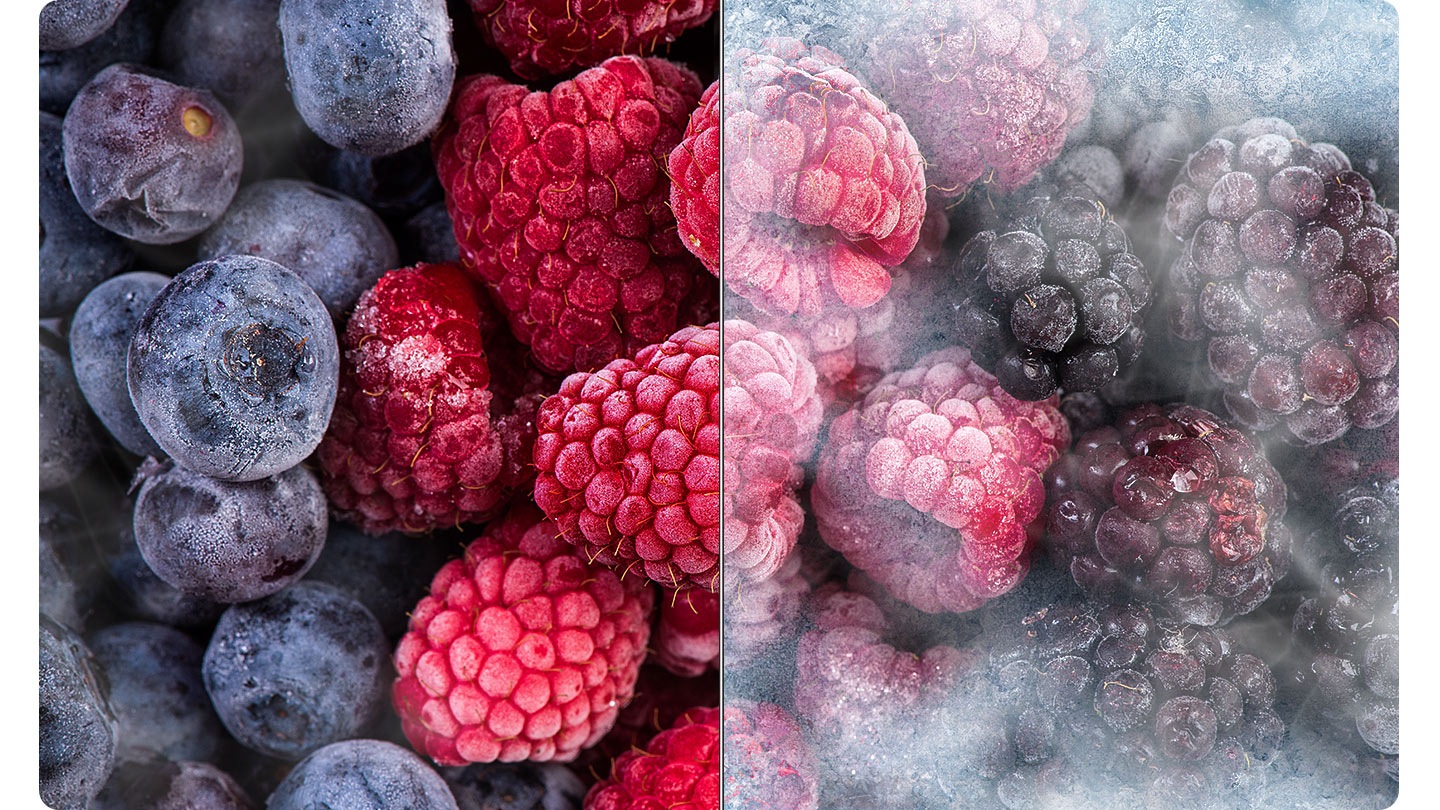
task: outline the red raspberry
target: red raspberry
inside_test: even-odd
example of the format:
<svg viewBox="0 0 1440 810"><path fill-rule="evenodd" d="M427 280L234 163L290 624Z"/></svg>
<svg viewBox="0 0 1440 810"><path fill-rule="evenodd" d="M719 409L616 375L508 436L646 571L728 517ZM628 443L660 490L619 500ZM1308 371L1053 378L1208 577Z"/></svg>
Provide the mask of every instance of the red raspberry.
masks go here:
<svg viewBox="0 0 1440 810"><path fill-rule="evenodd" d="M616 759L624 752L640 748L656 734L675 723L684 713L697 706L718 705L720 697L720 679L716 677L686 677L678 676L648 659L640 670L633 699L621 707L614 728L593 747L585 750L569 768L591 780L607 778Z"/></svg>
<svg viewBox="0 0 1440 810"><path fill-rule="evenodd" d="M685 712L674 724L651 739L645 749L628 750L615 761L610 778L594 785L585 797L583 810L654 810L679 807L720 808L720 771L719 708L696 708Z"/></svg>
<svg viewBox="0 0 1440 810"><path fill-rule="evenodd" d="M550 383L538 373L524 368L518 348L509 342L483 293L454 264L422 265L390 271L362 295L346 327L339 390L327 433L317 452L325 491L336 514L374 535L393 530L414 533L491 519L532 475L528 456L536 411Z"/></svg>
<svg viewBox="0 0 1440 810"><path fill-rule="evenodd" d="M537 469L535 500L569 541L581 547L586 557L619 569L624 576L637 567L651 579L669 587L699 587L713 592L718 586L720 537L719 452L719 328L713 324L681 329L664 342L643 348L631 359L617 359L595 373L572 373L538 411L534 458Z"/></svg>
<svg viewBox="0 0 1440 810"><path fill-rule="evenodd" d="M1054 397L1034 403L1013 399L993 377L973 363L967 350L956 347L925 355L914 368L886 376L865 398L831 424L828 444L823 448L811 502L824 540L906 603L927 612L972 610L1013 587L1025 574L1033 544L1025 527L1039 515L1045 498L1041 475L1069 445L1069 429Z"/></svg>
<svg viewBox="0 0 1440 810"><path fill-rule="evenodd" d="M725 86L724 146L726 159L724 236L727 283L765 312L816 317L830 304L859 309L877 302L890 288L889 268L902 262L915 246L926 208L924 161L904 122L848 72L834 52L789 38L769 39L761 51L740 50Z"/></svg>
<svg viewBox="0 0 1440 810"><path fill-rule="evenodd" d="M449 115L434 141L435 158L465 268L489 286L517 338L531 347L541 367L559 373L593 369L664 339L682 323L706 322L717 301L718 290L681 243L669 205L670 184L662 169L701 93L696 75L665 60L618 56L544 92L533 92L495 76L471 76L459 81Z"/></svg>
<svg viewBox="0 0 1440 810"><path fill-rule="evenodd" d="M794 494L803 482L801 464L812 454L822 414L814 367L786 338L740 319L725 322L725 362L726 486L723 500L725 551L729 573L752 580L768 578L783 564L803 526L803 511Z"/></svg>
<svg viewBox="0 0 1440 810"><path fill-rule="evenodd" d="M682 243L715 275L719 275L720 142L719 81L705 89L698 107L691 116L682 141L670 154L668 172L671 179L670 205L675 214Z"/></svg>
<svg viewBox="0 0 1440 810"><path fill-rule="evenodd" d="M397 678L391 694L406 735L414 747L444 765L499 761L570 761L613 728L619 707L631 699L649 636L654 590L636 578L625 584L612 570L590 565L559 537L533 506L520 501L502 520L488 525L483 535L468 546L463 557L445 564L435 576L430 593L413 609L409 629L394 653Z"/></svg>
<svg viewBox="0 0 1440 810"><path fill-rule="evenodd" d="M697 677L709 670L718 670L720 654L720 600L718 594L694 588L679 591L663 588L655 633L654 660L673 674L683 677Z"/></svg>
<svg viewBox="0 0 1440 810"><path fill-rule="evenodd" d="M772 703L760 703L741 699L728 702L724 713L725 756L725 807L758 810L770 808L793 810L817 810L819 806L818 789L818 771L814 753L804 739L796 720L781 707Z"/></svg>
<svg viewBox="0 0 1440 810"><path fill-rule="evenodd" d="M653 53L659 45L673 41L686 30L703 25L717 9L720 0L565 0L558 3L535 0L468 0L477 25L488 41L507 57L513 72L527 80L592 66L607 58L621 54L644 55Z"/></svg>

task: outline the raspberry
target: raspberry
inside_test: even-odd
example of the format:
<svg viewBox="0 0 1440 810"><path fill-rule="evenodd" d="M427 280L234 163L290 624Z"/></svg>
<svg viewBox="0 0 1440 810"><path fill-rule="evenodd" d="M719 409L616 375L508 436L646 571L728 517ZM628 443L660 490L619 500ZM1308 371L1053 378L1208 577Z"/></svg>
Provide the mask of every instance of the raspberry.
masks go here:
<svg viewBox="0 0 1440 810"><path fill-rule="evenodd" d="M654 591L638 579L625 583L611 570L589 564L564 542L531 505L520 502L468 546L462 558L447 563L436 575L429 594L413 610L409 630L397 647L394 660L398 676L391 693L406 736L415 748L444 765L497 761L570 761L613 728L619 707L631 698L649 637Z"/></svg>
<svg viewBox="0 0 1440 810"><path fill-rule="evenodd" d="M763 579L751 581L738 577L727 579L725 610L722 626L726 668L731 670L752 665L793 637L799 628L802 605L811 592L811 586L802 574L802 550L798 547L791 551L778 571Z"/></svg>
<svg viewBox="0 0 1440 810"><path fill-rule="evenodd" d="M720 709L697 707L686 712L672 725L654 736L644 748L627 751L616 760L610 778L594 785L585 797L584 810L645 810L651 808L687 806L705 808L720 807Z"/></svg>
<svg viewBox="0 0 1440 810"><path fill-rule="evenodd" d="M725 756L725 806L737 810L767 810L771 808L791 808L795 810L819 810L818 769L814 754L804 739L796 720L779 705L738 699L726 704L724 716Z"/></svg>
<svg viewBox="0 0 1440 810"><path fill-rule="evenodd" d="M720 679L716 677L681 677L649 660L640 669L632 699L620 708L614 728L593 747L584 750L570 766L575 772L599 779L607 778L616 760L625 752L642 748L654 735L673 724L688 711L697 706L719 705Z"/></svg>
<svg viewBox="0 0 1440 810"><path fill-rule="evenodd" d="M978 363L995 374L1007 392L1018 398L1030 400L1052 396L1060 386L1069 391L1094 391L1135 362L1144 343L1143 321L1151 298L1152 280L1140 259L1130 252L1130 240L1099 201L1081 196L1034 197L1004 232L985 230L968 241L959 258L958 270L963 296L956 307L955 328L962 340L970 345Z"/></svg>
<svg viewBox="0 0 1440 810"><path fill-rule="evenodd" d="M683 677L696 677L710 670L718 670L720 655L720 603L718 594L694 588L678 591L662 588L662 600L659 607L654 649L655 661L673 674Z"/></svg>
<svg viewBox="0 0 1440 810"><path fill-rule="evenodd" d="M932 0L920 4L870 45L878 91L909 124L927 159L927 176L937 193L945 197L962 197L977 180L996 185L1002 192L1018 189L1061 152L1067 135L1088 115L1096 91L1090 77L1099 69L1099 52L1083 20L1084 0L1004 0L1000 2L959 4Z"/></svg>
<svg viewBox="0 0 1440 810"><path fill-rule="evenodd" d="M822 538L903 601L926 612L965 612L1012 588L1025 574L1032 545L1025 528L1039 513L1045 496L1041 476L1069 442L1069 430L1054 398L1035 403L1019 401L1002 390L995 379L972 362L969 351L956 347L925 355L912 369L885 376L867 396L831 424L828 444L822 449L812 502Z"/></svg>
<svg viewBox="0 0 1440 810"><path fill-rule="evenodd" d="M719 276L720 232L720 135L719 84L718 80L705 90L698 107L691 115L682 140L669 155L668 172L671 179L670 207L674 211L682 243L715 275Z"/></svg>
<svg viewBox="0 0 1440 810"><path fill-rule="evenodd" d="M803 524L803 513L795 494L804 479L800 464L812 455L822 415L814 367L784 336L734 318L725 322L725 383L724 400L726 429L725 473L727 484L723 498L725 553L730 575L752 580L766 579L778 570L793 547Z"/></svg>
<svg viewBox="0 0 1440 810"><path fill-rule="evenodd" d="M1165 229L1184 244L1170 268L1171 330L1180 339L1205 345L1210 372L1224 388L1227 409L1246 427L1259 431L1276 429L1303 444L1325 444L1355 427L1376 428L1390 422L1398 411L1398 214L1377 204L1372 186L1336 146L1306 143L1288 122L1269 117L1226 128L1190 156L1170 192L1164 215Z"/></svg>
<svg viewBox="0 0 1440 810"><path fill-rule="evenodd" d="M1258 607L1289 569L1290 532L1282 521L1286 510L1286 486L1260 449L1241 432L1209 412L1189 405L1140 405L1124 413L1115 427L1102 427L1079 436L1074 449L1051 470L1047 480L1046 543L1051 554L1090 596L1109 601L1140 600L1179 620L1199 625L1223 624Z"/></svg>
<svg viewBox="0 0 1440 810"><path fill-rule="evenodd" d="M700 81L688 70L660 59L616 57L544 92L532 92L494 76L473 76L460 80L447 119L434 139L434 155L465 268L488 286L518 339L531 347L541 367L557 373L591 370L664 339L681 324L709 321L718 292L680 241L669 205L670 185L662 169L701 93Z"/></svg>
<svg viewBox="0 0 1440 810"><path fill-rule="evenodd" d="M507 345L498 320L482 294L455 264L422 265L390 271L362 296L346 328L340 389L326 436L318 451L325 492L334 511L372 535L394 530L415 533L491 519L529 479L528 456L535 412L548 382L537 373L522 368L516 348Z"/></svg>
<svg viewBox="0 0 1440 810"><path fill-rule="evenodd" d="M725 86L724 119L726 173L724 235L727 284L765 312L816 317L829 307L862 308L877 302L890 288L889 268L902 262L916 244L925 212L923 159L903 121L851 74L833 52L789 38L769 39L761 51L739 50Z"/></svg>
<svg viewBox="0 0 1440 810"><path fill-rule="evenodd" d="M665 341L643 348L631 359L620 359L593 373L572 373L542 405L537 415L535 500L568 541L580 547L587 558L618 569L624 576L637 567L648 577L670 588L698 587L712 592L718 587L720 538L719 379L719 327L714 324L681 329Z"/></svg>
<svg viewBox="0 0 1440 810"><path fill-rule="evenodd" d="M685 0L681 2L604 0L582 4L577 2L548 3L538 0L468 0L476 23L488 41L507 58L513 71L522 78L533 79L596 65L606 58L621 54L646 55L675 39L686 30L703 25L718 9L718 0Z"/></svg>

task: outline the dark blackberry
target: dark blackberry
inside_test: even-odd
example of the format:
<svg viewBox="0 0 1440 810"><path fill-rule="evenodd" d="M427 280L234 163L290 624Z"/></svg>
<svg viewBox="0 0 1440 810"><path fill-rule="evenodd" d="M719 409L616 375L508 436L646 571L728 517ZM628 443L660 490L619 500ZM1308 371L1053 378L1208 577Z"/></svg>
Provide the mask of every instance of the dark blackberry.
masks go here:
<svg viewBox="0 0 1440 810"><path fill-rule="evenodd" d="M1289 123L1270 117L1223 129L1192 155L1177 176L1166 206L1165 229L1184 245L1170 267L1168 307L1174 336L1205 345L1211 372L1225 389L1225 403L1234 417L1253 430L1276 429L1304 445L1335 440L1353 426L1374 429L1392 420L1398 409L1398 214L1378 204L1371 184L1338 148L1324 143L1307 144Z"/></svg>
<svg viewBox="0 0 1440 810"><path fill-rule="evenodd" d="M1046 544L1057 563L1066 567L1089 596L1106 601L1140 600L1175 619L1201 625L1222 624L1257 607L1289 568L1290 532L1281 521L1286 511L1286 486L1258 447L1239 431L1207 411L1188 405L1142 405L1125 412L1113 427L1101 427L1081 435L1072 451L1047 474Z"/></svg>
<svg viewBox="0 0 1440 810"><path fill-rule="evenodd" d="M1150 301L1152 282L1140 259L1130 252L1129 239L1101 202L1087 196L1054 196L1033 198L1010 223L1008 232L983 231L970 239L962 250L956 272L963 290L954 321L959 337L971 347L978 364L995 374L1006 391L1019 399L1036 400L1053 395L1058 387L1075 392L1096 390L1136 360L1144 341L1143 320Z"/></svg>

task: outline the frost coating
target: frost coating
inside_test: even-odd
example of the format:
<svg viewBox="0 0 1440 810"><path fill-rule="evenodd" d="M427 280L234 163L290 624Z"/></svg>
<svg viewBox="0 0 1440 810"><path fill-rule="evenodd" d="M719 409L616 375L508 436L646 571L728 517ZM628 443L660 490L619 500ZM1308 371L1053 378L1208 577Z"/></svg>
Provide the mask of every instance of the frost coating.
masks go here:
<svg viewBox="0 0 1440 810"><path fill-rule="evenodd" d="M99 285L87 295L75 312L69 337L72 363L77 381L86 401L104 426L127 450L140 456L163 454L141 422L130 397L126 376L128 350L134 330L148 306L170 280L167 276L149 271L122 274Z"/></svg>
<svg viewBox="0 0 1440 810"><path fill-rule="evenodd" d="M270 797L267 806L269 810L306 810L317 807L345 807L354 810L385 810L396 807L405 807L414 810L458 810L454 796L441 777L413 753L392 743L376 740L360 739L335 743L319 750L296 766Z"/></svg>

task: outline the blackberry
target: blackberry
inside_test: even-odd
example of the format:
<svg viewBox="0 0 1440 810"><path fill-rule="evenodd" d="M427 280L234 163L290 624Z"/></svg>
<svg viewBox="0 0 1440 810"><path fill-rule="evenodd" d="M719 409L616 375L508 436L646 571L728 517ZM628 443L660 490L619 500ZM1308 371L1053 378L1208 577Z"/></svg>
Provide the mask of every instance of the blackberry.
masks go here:
<svg viewBox="0 0 1440 810"><path fill-rule="evenodd" d="M1306 144L1288 122L1270 117L1223 129L1189 157L1167 199L1164 224L1170 234L1185 244L1169 268L1171 332L1178 338L1205 346L1210 372L1224 386L1226 406L1234 417L1253 430L1277 430L1301 444L1319 444L1338 438L1352 427L1377 428L1391 421L1398 410L1398 213L1378 204L1371 184L1338 148L1324 143Z"/></svg>
<svg viewBox="0 0 1440 810"><path fill-rule="evenodd" d="M1095 391L1136 360L1144 343L1144 317L1151 299L1152 281L1143 263L1130 249L1129 238L1100 201L1083 196L1036 197L1022 208L1006 233L988 229L972 237L961 251L957 270L962 292L955 309L954 327L981 366L993 372L1004 389L1018 399L1043 400L1061 387L1069 391Z"/></svg>
<svg viewBox="0 0 1440 810"><path fill-rule="evenodd" d="M1220 625L1257 608L1289 569L1290 532L1281 521L1286 511L1286 486L1259 448L1240 432L1209 412L1189 405L1140 405L1123 414L1115 426L1097 428L1080 436L1072 452L1060 459L1047 477L1046 544L1058 565L1065 566L1086 593L1103 601L1140 600L1175 619L1201 625Z"/></svg>
<svg viewBox="0 0 1440 810"><path fill-rule="evenodd" d="M1398 706L1399 681L1398 600L1399 480L1390 479L1351 489L1342 495L1330 521L1308 536L1308 549L1322 562L1318 577L1318 594L1302 602L1295 612L1292 626L1298 660L1291 675L1295 685L1313 690L1312 707L1321 718L1340 729L1353 729L1368 748L1388 759L1399 755Z"/></svg>

